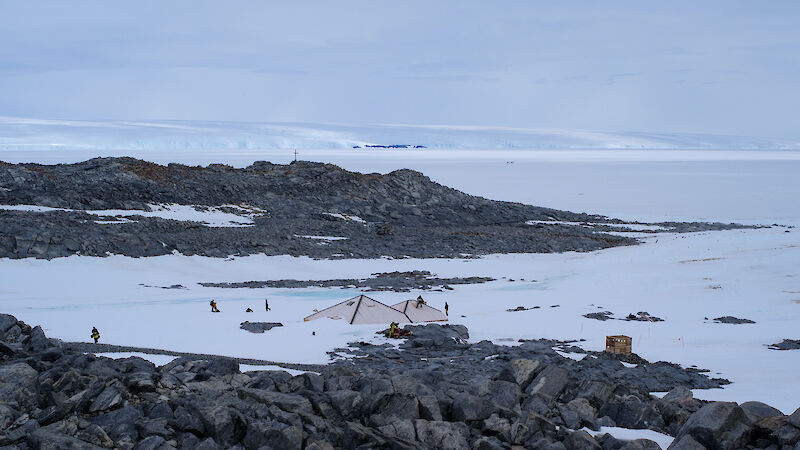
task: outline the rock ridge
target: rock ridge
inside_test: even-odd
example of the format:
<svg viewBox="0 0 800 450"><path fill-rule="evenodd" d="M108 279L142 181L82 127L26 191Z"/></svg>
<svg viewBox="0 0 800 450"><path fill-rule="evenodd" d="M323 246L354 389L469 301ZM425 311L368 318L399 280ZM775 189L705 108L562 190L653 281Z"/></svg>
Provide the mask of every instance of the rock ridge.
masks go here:
<svg viewBox="0 0 800 450"><path fill-rule="evenodd" d="M159 368L138 357L115 360L78 351L9 315L0 314L0 446L16 448L222 449L295 448L302 449L365 448L410 449L437 448L463 449L559 448L582 449L658 448L656 443L643 439L624 441L599 432L596 438L581 429L598 430L603 426L653 430L676 438L670 448L794 448L800 440L800 409L788 416L760 402L735 403L703 401L693 398L690 389L718 387L722 381L664 362L651 363L635 357L636 367L625 366L612 355L591 352L580 361L563 357L553 349L570 350L570 344L544 340L523 342L517 347L502 347L487 341L470 343L468 330L460 325L406 326L414 334L398 346L351 343L350 348L336 350L333 363L295 376L283 371L240 372L238 363L228 358L183 356ZM653 390L670 391L662 399L649 394Z"/></svg>

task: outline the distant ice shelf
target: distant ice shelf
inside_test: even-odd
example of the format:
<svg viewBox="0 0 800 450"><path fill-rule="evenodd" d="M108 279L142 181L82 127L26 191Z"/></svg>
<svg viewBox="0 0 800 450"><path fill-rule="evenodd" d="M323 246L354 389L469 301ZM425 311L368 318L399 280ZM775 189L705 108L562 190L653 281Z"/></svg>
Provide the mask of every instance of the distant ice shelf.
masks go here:
<svg viewBox="0 0 800 450"><path fill-rule="evenodd" d="M425 149L717 149L800 149L800 141L709 134L614 132L497 127L392 124L338 124L178 121L95 121L53 120L0 117L0 151L98 150L103 152L129 150L232 150L265 149L359 149L372 152L396 149L416 150Z"/></svg>

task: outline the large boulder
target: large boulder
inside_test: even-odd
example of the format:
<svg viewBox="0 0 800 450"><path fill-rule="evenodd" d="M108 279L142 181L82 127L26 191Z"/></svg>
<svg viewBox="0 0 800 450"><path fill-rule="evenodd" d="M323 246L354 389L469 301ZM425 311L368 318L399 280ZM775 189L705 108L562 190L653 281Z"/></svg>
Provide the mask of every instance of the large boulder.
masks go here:
<svg viewBox="0 0 800 450"><path fill-rule="evenodd" d="M414 421L414 424L418 440L430 448L436 448L446 450L459 450L469 448L467 441L469 435L469 431L466 424L457 422L429 421L422 419Z"/></svg>
<svg viewBox="0 0 800 450"><path fill-rule="evenodd" d="M46 337L41 327L37 325L37 326L32 329L28 343L28 344L33 352L41 352L45 350L49 345L48 339Z"/></svg>
<svg viewBox="0 0 800 450"><path fill-rule="evenodd" d="M404 420L396 420L389 424L377 428L382 432L387 435L408 441L412 441L416 440L416 431L414 427L414 422L410 420Z"/></svg>
<svg viewBox="0 0 800 450"><path fill-rule="evenodd" d="M103 449L103 447L91 444L82 440L49 430L45 429L39 429L28 435L26 442L30 447L42 450L66 450L68 449L83 450Z"/></svg>
<svg viewBox="0 0 800 450"><path fill-rule="evenodd" d="M376 425L381 426L388 424L399 419L414 420L420 418L420 413L419 400L412 394L390 394L384 396L378 403L374 409L373 413L372 420Z"/></svg>
<svg viewBox="0 0 800 450"><path fill-rule="evenodd" d="M537 394L542 394L555 400L560 396L569 381L569 372L565 369L551 364L536 376L526 389L526 393L530 395Z"/></svg>
<svg viewBox="0 0 800 450"><path fill-rule="evenodd" d="M6 314L0 314L0 332L5 333L14 326L17 325L18 321L14 316Z"/></svg>
<svg viewBox="0 0 800 450"><path fill-rule="evenodd" d="M174 417L171 423L175 429L202 435L204 431L204 426L198 415L192 413L189 409L191 405L180 405L175 408Z"/></svg>
<svg viewBox="0 0 800 450"><path fill-rule="evenodd" d="M247 424L242 414L235 410L226 406L219 405L219 406L200 408L197 409L197 415L203 423L205 433L223 446L229 447L240 441L245 436L247 429Z"/></svg>
<svg viewBox="0 0 800 450"><path fill-rule="evenodd" d="M244 399L250 398L262 403L269 405L275 405L279 408L287 412L299 413L309 415L313 414L313 408L308 399L300 395L292 394L285 394L276 392L259 390L246 388L242 388L238 390L238 397Z"/></svg>
<svg viewBox="0 0 800 450"><path fill-rule="evenodd" d="M3 433L11 424L15 422L19 415L19 412L5 404L0 404L0 433Z"/></svg>
<svg viewBox="0 0 800 450"><path fill-rule="evenodd" d="M576 413L577 416L582 426L587 426L591 428L596 428L595 424L596 420L596 410L586 398L578 398L574 399L566 404L566 408Z"/></svg>
<svg viewBox="0 0 800 450"><path fill-rule="evenodd" d="M328 395L330 403L338 414L345 418L352 418L362 415L366 407L365 402L361 394L358 392L350 390L336 390L338 391L329 392Z"/></svg>
<svg viewBox="0 0 800 450"><path fill-rule="evenodd" d="M550 411L554 409L555 403L550 397L542 394L534 394L527 397L523 402L520 409L526 414L530 414L531 413L542 416L548 416Z"/></svg>
<svg viewBox="0 0 800 450"><path fill-rule="evenodd" d="M16 350L1 340L0 341L0 355L11 356L12 356L16 354Z"/></svg>
<svg viewBox="0 0 800 450"><path fill-rule="evenodd" d="M783 416L783 412L764 403L755 401L750 401L741 404L740 406L750 421L755 423L765 418L776 416Z"/></svg>
<svg viewBox="0 0 800 450"><path fill-rule="evenodd" d="M290 383L290 391L295 392L306 390L316 392L324 392L324 378L317 374L309 372L298 375L293 378Z"/></svg>
<svg viewBox="0 0 800 450"><path fill-rule="evenodd" d="M579 397L586 398L595 408L599 408L613 396L616 385L610 383L598 381L585 381L581 384L576 396Z"/></svg>
<svg viewBox="0 0 800 450"><path fill-rule="evenodd" d="M478 386L477 394L486 398L486 400L499 407L512 410L518 407L521 399L521 392L520 388L516 383L512 382L497 380L488 380Z"/></svg>
<svg viewBox="0 0 800 450"><path fill-rule="evenodd" d="M272 421L253 421L248 424L246 434L243 441L244 446L249 449L265 448L286 449L301 449L303 440L302 431L295 426L291 426L280 422Z"/></svg>
<svg viewBox="0 0 800 450"><path fill-rule="evenodd" d="M527 359L515 359L510 361L496 377L497 380L513 382L520 386L520 388L524 390L542 368L542 363L539 361Z"/></svg>
<svg viewBox="0 0 800 450"><path fill-rule="evenodd" d="M133 392L149 392L154 391L156 387L152 373L141 371L136 371L126 376L125 381L126 386Z"/></svg>
<svg viewBox="0 0 800 450"><path fill-rule="evenodd" d="M800 408L799 408L792 413L787 419L787 422L792 425L798 428L800 428Z"/></svg>
<svg viewBox="0 0 800 450"><path fill-rule="evenodd" d="M5 403L12 407L19 409L30 410L37 404L38 390L38 384L37 382L38 372L25 362L15 362L0 366L0 403Z"/></svg>
<svg viewBox="0 0 800 450"><path fill-rule="evenodd" d="M602 449L599 443L590 435L585 431L580 430L570 433L566 438L563 443L567 450L579 450Z"/></svg>
<svg viewBox="0 0 800 450"><path fill-rule="evenodd" d="M693 437L689 435L685 435L679 439L678 438L674 439L673 443L668 447L668 450L707 450L705 446L696 441Z"/></svg>
<svg viewBox="0 0 800 450"><path fill-rule="evenodd" d="M629 395L622 397L616 397L605 404L597 413L598 416L608 416L619 426L624 428L645 429L647 428L652 429L662 430L665 424L663 418L655 408L650 404L645 402L633 395Z"/></svg>
<svg viewBox="0 0 800 450"><path fill-rule="evenodd" d="M680 385L670 390L662 399L663 401L668 402L676 402L680 403L693 398L691 390L684 386Z"/></svg>
<svg viewBox="0 0 800 450"><path fill-rule="evenodd" d="M690 436L699 443L711 449L739 449L745 447L753 430L753 424L739 405L732 402L714 402L705 406L690 416L689 420L683 425L676 436L676 441L680 441L685 436Z"/></svg>
<svg viewBox="0 0 800 450"><path fill-rule="evenodd" d="M113 409L121 405L123 401L122 395L118 388L112 385L107 387L94 399L89 408L89 413L93 413Z"/></svg>
<svg viewBox="0 0 800 450"><path fill-rule="evenodd" d="M136 408L131 406L127 406L122 408L90 419L92 423L101 427L108 435L112 439L116 442L136 442L138 438L139 434L136 427L136 421L142 417L142 413Z"/></svg>
<svg viewBox="0 0 800 450"><path fill-rule="evenodd" d="M470 421L483 420L487 418L491 415L492 411L491 403L479 397L465 393L458 393L453 399L451 409L452 420L459 422L466 422Z"/></svg>

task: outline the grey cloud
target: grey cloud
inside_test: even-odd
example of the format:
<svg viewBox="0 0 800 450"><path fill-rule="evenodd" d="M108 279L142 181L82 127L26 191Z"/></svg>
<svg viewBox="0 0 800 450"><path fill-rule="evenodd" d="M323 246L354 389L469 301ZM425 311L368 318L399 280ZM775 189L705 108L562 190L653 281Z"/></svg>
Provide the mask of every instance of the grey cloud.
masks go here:
<svg viewBox="0 0 800 450"><path fill-rule="evenodd" d="M800 3L778 0L766 4L744 1L726 1L650 3L630 0L547 2L514 0L498 4L480 1L334 2L309 0L294 2L176 0L168 2L141 0L67 2L30 0L0 3L0 115L79 118L184 119L323 122L376 122L487 125L546 128L730 133L792 138L800 136L793 112L800 99L795 80L800 79L800 33L796 24ZM745 103L731 109L731 98ZM758 111L771 110L769 118Z"/></svg>

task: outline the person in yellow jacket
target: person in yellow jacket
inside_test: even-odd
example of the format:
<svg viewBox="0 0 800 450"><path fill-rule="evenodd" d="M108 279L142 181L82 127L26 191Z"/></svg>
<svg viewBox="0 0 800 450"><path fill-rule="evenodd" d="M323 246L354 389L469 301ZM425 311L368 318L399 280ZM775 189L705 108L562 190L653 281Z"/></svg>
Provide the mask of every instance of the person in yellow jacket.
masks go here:
<svg viewBox="0 0 800 450"><path fill-rule="evenodd" d="M99 340L100 336L100 334L97 328L93 326L92 331L90 337L94 339L94 343L97 344Z"/></svg>

